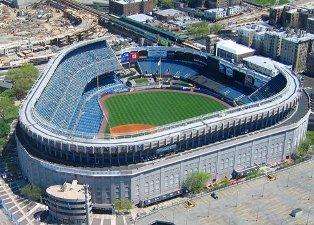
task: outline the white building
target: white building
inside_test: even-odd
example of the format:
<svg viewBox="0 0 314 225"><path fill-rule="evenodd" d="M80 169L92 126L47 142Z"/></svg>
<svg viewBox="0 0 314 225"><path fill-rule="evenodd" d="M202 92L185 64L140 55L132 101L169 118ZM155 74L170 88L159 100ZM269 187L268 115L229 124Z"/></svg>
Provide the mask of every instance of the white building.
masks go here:
<svg viewBox="0 0 314 225"><path fill-rule="evenodd" d="M91 209L91 197L87 186L78 184L77 180L73 180L72 183L65 183L62 185L54 185L47 188L46 191L47 198L46 199L50 214L54 220L61 223L77 225L81 224L90 225Z"/></svg>
<svg viewBox="0 0 314 225"><path fill-rule="evenodd" d="M237 5L235 6L228 7L227 11L227 15L230 16L237 15L241 13L243 9L242 8L242 7Z"/></svg>
<svg viewBox="0 0 314 225"><path fill-rule="evenodd" d="M127 18L134 20L138 22L145 23L151 21L155 20L154 19L153 17L145 14L135 14L133 15L127 16Z"/></svg>
<svg viewBox="0 0 314 225"><path fill-rule="evenodd" d="M213 9L205 10L204 13L205 13L205 17L210 19L213 20L217 20L223 18L227 16L227 12L226 9L222 8L215 8Z"/></svg>
<svg viewBox="0 0 314 225"><path fill-rule="evenodd" d="M4 2L6 2L15 7L21 8L19 7L25 7L31 5L40 1L41 0L4 0Z"/></svg>
<svg viewBox="0 0 314 225"><path fill-rule="evenodd" d="M267 75L271 77L277 76L279 72L278 70L274 65L273 60L270 59L270 58L259 56L251 56L249 57L243 58L243 61L246 66L247 67L251 69L257 71L255 72L261 73Z"/></svg>
<svg viewBox="0 0 314 225"><path fill-rule="evenodd" d="M237 43L231 40L222 40L216 43L216 56L220 57L228 61L229 61L237 63L241 62L243 58L254 55L255 51L254 49L253 49Z"/></svg>

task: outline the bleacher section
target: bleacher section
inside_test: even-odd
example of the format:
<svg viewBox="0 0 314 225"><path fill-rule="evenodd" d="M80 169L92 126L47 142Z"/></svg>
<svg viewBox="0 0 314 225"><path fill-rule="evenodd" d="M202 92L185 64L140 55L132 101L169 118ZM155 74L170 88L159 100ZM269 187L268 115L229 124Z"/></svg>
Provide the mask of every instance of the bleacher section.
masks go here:
<svg viewBox="0 0 314 225"><path fill-rule="evenodd" d="M228 99L230 103L245 104L249 103L252 101L244 94L243 90L239 89L235 87L230 87L222 83L209 78L205 76L200 75L208 72L198 64L194 64L190 62L183 62L166 59L162 59L160 67L158 64L159 59L142 59L137 62L138 68L142 74L153 74L162 75L169 74L175 77L183 79L187 79L194 82L202 87L200 91L211 95L215 93L217 96L215 97L221 97L225 99Z"/></svg>
<svg viewBox="0 0 314 225"><path fill-rule="evenodd" d="M114 71L121 69L120 65L116 60L114 52L107 45L105 41L95 44L91 44L77 49L71 52L61 61L43 92L41 96L36 103L35 107L40 116L58 128L64 129L68 129L75 124L76 116L78 116L77 109L81 106L84 99L88 95L88 91L85 93L86 84L88 84L96 77ZM89 131L93 130L92 134L96 132L96 126L91 126ZM95 117L95 125L99 119L99 115ZM94 124L93 119L88 122ZM98 111L100 116L102 111Z"/></svg>
<svg viewBox="0 0 314 225"><path fill-rule="evenodd" d="M200 75L200 76L193 77L191 80L196 83L201 87L201 92L206 93L210 95L213 95L218 98L222 98L225 100L229 100L227 101L231 104L237 103L238 104L246 104L251 102L241 91L234 88L233 87L231 88L224 85L208 78Z"/></svg>
<svg viewBox="0 0 314 225"><path fill-rule="evenodd" d="M279 74L273 78L269 81L263 86L250 95L249 98L253 101L258 101L263 99L268 98L281 91L286 85L286 80L283 74Z"/></svg>
<svg viewBox="0 0 314 225"><path fill-rule="evenodd" d="M196 66L192 67L190 63L181 62L177 61L162 60L160 64L160 66L158 66L158 59L148 59L146 60L142 60L138 61L138 66L142 74L155 74L159 75L168 74L173 75L171 76L187 79L197 75L199 72Z"/></svg>

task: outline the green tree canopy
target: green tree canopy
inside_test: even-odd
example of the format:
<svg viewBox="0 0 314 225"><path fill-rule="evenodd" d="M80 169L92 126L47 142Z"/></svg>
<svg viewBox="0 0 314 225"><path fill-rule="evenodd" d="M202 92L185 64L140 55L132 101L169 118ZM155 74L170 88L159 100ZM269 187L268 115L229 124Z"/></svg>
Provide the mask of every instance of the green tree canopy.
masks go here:
<svg viewBox="0 0 314 225"><path fill-rule="evenodd" d="M24 98L38 76L38 71L36 67L31 64L26 64L18 68L10 70L4 74L8 79L12 80L13 84L12 90L5 90L1 89L0 92L0 152L2 151L5 145L10 129L10 125L14 119L18 118L18 106L15 105L15 100L19 100Z"/></svg>
<svg viewBox="0 0 314 225"><path fill-rule="evenodd" d="M20 67L15 69L13 69L9 70L5 75L8 79L12 80L13 84L13 86L12 90L17 99L22 99L26 96L27 92L31 87L36 79L37 79L39 72L37 68L34 65L30 64L25 64Z"/></svg>
<svg viewBox="0 0 314 225"><path fill-rule="evenodd" d="M205 186L206 188L206 183L211 177L212 176L208 173L204 172L196 172L192 173L185 179L184 184L183 186L190 192L194 194L199 193L204 190Z"/></svg>
<svg viewBox="0 0 314 225"><path fill-rule="evenodd" d="M8 134L10 129L10 125L6 122L4 120L0 119L0 138L1 138L5 139L7 135Z"/></svg>
<svg viewBox="0 0 314 225"><path fill-rule="evenodd" d="M2 92L0 95L0 153L3 149L10 131L10 125L15 118L17 118L18 114L18 107L15 106L13 100L7 92Z"/></svg>
<svg viewBox="0 0 314 225"><path fill-rule="evenodd" d="M313 142L312 136L313 134L309 132L308 132L306 136L306 139L300 143L300 144L297 149L297 155L301 157L304 157L308 155L313 153L313 148L312 144L313 146L312 140Z"/></svg>
<svg viewBox="0 0 314 225"><path fill-rule="evenodd" d="M207 22L200 22L192 24L187 27L187 31L189 35L192 35L196 37L200 37L208 35L210 32L210 24Z"/></svg>
<svg viewBox="0 0 314 225"><path fill-rule="evenodd" d="M307 137L312 147L314 144L314 131L308 131L307 133Z"/></svg>
<svg viewBox="0 0 314 225"><path fill-rule="evenodd" d="M197 7L201 7L203 6L205 1L203 0L183 0L182 2L187 3L185 4L189 4L187 5L194 8Z"/></svg>
<svg viewBox="0 0 314 225"><path fill-rule="evenodd" d="M40 187L33 185L29 184L20 189L22 194L23 195L33 200L38 202L41 201L43 194L44 196L44 192Z"/></svg>
<svg viewBox="0 0 314 225"><path fill-rule="evenodd" d="M129 213L132 208L132 203L129 199L125 198L118 198L120 199L116 199L113 204L114 205L114 209L119 213Z"/></svg>
<svg viewBox="0 0 314 225"><path fill-rule="evenodd" d="M159 6L162 8L170 8L174 6L174 4L173 0L159 0Z"/></svg>
<svg viewBox="0 0 314 225"><path fill-rule="evenodd" d="M215 23L216 24L212 24L210 27L210 33L213 34L217 34L225 27L221 24Z"/></svg>

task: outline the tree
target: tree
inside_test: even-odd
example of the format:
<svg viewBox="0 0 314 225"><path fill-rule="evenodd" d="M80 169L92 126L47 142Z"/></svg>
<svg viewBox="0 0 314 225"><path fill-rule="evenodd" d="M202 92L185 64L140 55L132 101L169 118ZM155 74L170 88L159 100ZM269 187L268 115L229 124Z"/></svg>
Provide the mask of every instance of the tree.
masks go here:
<svg viewBox="0 0 314 225"><path fill-rule="evenodd" d="M211 178L211 175L209 173L203 172L194 172L189 175L184 182L183 186L190 192L194 194L199 193L204 190L206 186L206 182Z"/></svg>
<svg viewBox="0 0 314 225"><path fill-rule="evenodd" d="M208 35L210 31L210 24L207 22L200 22L192 24L187 27L187 31L189 35L192 35L196 37L200 37Z"/></svg>
<svg viewBox="0 0 314 225"><path fill-rule="evenodd" d="M37 78L39 73L38 69L33 65L31 64L25 64L20 67L15 69L13 69L9 70L5 75L7 78L13 82L13 86L12 90L14 94L17 99L22 99L26 96L27 92L31 87Z"/></svg>
<svg viewBox="0 0 314 225"><path fill-rule="evenodd" d="M4 120L0 119L0 138L4 138L5 139L9 133L10 129L10 125L6 122Z"/></svg>
<svg viewBox="0 0 314 225"><path fill-rule="evenodd" d="M308 131L307 134L307 138L309 141L312 147L314 144L314 131Z"/></svg>
<svg viewBox="0 0 314 225"><path fill-rule="evenodd" d="M261 175L261 173L259 169L255 169L251 171L246 175L245 179L247 180L250 180L255 178Z"/></svg>
<svg viewBox="0 0 314 225"><path fill-rule="evenodd" d="M203 0L183 0L184 3L189 4L187 5L193 8L200 7L201 7L203 6L205 1Z"/></svg>
<svg viewBox="0 0 314 225"><path fill-rule="evenodd" d="M9 79L13 82L13 86L12 90L2 90L1 88L0 95L0 153L4 148L5 144L7 140L8 135L10 131L10 125L18 116L18 106L15 105L15 99L23 99L37 78L38 76L38 69L31 64L26 64L17 69L12 69L5 73L4 76Z"/></svg>
<svg viewBox="0 0 314 225"><path fill-rule="evenodd" d="M173 0L159 0L159 6L162 8L170 8L174 6L174 4Z"/></svg>
<svg viewBox="0 0 314 225"><path fill-rule="evenodd" d="M22 188L21 189L21 194L33 200L38 202L41 201L43 194L44 196L44 191L39 187L35 185L29 184L28 184Z"/></svg>
<svg viewBox="0 0 314 225"><path fill-rule="evenodd" d="M18 108L14 105L14 101L13 100L8 93L2 92L0 95L0 151L1 153L4 148L5 144L10 131L10 125L15 118L17 118L18 114Z"/></svg>
<svg viewBox="0 0 314 225"><path fill-rule="evenodd" d="M302 157L308 156L307 155L312 153L312 146L310 136L311 135L307 134L306 139L303 141L301 143L298 147L297 150L297 156Z"/></svg>
<svg viewBox="0 0 314 225"><path fill-rule="evenodd" d="M2 152L6 142L6 139L2 137L0 137L0 152Z"/></svg>
<svg viewBox="0 0 314 225"><path fill-rule="evenodd" d="M210 26L210 33L214 34L218 34L224 27L223 25L216 23Z"/></svg>
<svg viewBox="0 0 314 225"><path fill-rule="evenodd" d="M129 213L132 208L132 203L129 199L125 198L118 198L120 199L116 199L113 204L115 209L118 213Z"/></svg>

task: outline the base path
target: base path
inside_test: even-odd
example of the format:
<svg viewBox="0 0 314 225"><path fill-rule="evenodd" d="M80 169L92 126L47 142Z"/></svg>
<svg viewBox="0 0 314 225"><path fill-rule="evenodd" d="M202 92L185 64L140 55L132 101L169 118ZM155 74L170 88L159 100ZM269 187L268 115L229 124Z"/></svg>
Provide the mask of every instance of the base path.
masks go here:
<svg viewBox="0 0 314 225"><path fill-rule="evenodd" d="M138 132L147 131L155 127L155 126L150 125L146 124L127 124L125 125L121 125L110 128L110 134L115 135L119 135L134 134Z"/></svg>

